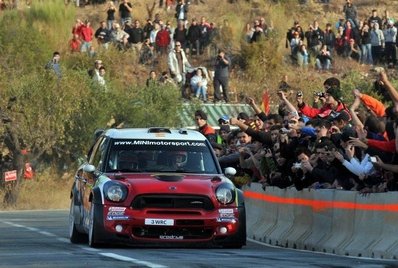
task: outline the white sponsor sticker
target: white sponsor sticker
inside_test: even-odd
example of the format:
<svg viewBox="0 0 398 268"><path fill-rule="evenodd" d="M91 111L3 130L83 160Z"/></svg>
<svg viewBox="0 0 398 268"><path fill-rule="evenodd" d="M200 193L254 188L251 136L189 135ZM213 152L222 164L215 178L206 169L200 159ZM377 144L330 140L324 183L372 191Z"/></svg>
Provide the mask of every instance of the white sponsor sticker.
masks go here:
<svg viewBox="0 0 398 268"><path fill-rule="evenodd" d="M167 235L161 235L160 234L159 239L174 240L183 240L184 238L183 236Z"/></svg>
<svg viewBox="0 0 398 268"><path fill-rule="evenodd" d="M173 226L174 224L174 220L172 219L152 219L148 218L150 219L145 219L145 225L151 225L168 226Z"/></svg>
<svg viewBox="0 0 398 268"><path fill-rule="evenodd" d="M109 207L109 211L112 212L123 212L127 209L124 207Z"/></svg>
<svg viewBox="0 0 398 268"><path fill-rule="evenodd" d="M222 214L229 214L233 213L233 209L219 209L219 213Z"/></svg>

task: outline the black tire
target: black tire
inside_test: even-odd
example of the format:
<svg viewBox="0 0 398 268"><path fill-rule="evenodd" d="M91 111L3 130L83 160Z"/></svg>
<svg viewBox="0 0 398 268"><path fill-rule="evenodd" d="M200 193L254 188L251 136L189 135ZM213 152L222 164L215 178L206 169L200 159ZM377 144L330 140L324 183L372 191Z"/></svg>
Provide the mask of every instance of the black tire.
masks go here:
<svg viewBox="0 0 398 268"><path fill-rule="evenodd" d="M101 237L103 237L104 232L103 221L102 210L102 206L99 204L92 203L91 205L90 212L89 227L88 238L88 243L90 247L96 248L100 247L104 245L104 243L101 239Z"/></svg>
<svg viewBox="0 0 398 268"><path fill-rule="evenodd" d="M238 230L236 234L227 238L222 242L221 243L221 244L223 248L234 249L239 249L246 245L246 235L247 237L246 228L246 216L245 207L240 205L239 210L239 226Z"/></svg>
<svg viewBox="0 0 398 268"><path fill-rule="evenodd" d="M78 229L76 225L78 224L80 224L75 222L75 215L74 211L75 207L75 198L76 197L72 196L71 200L69 216L69 238L72 244L73 243L82 243L86 242L87 238L88 237L84 234L79 232Z"/></svg>

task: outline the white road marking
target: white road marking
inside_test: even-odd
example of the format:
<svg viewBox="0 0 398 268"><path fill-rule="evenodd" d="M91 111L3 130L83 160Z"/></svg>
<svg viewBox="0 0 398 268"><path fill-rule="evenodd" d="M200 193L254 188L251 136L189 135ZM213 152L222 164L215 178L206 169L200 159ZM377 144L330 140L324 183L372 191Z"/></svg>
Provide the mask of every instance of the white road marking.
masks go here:
<svg viewBox="0 0 398 268"><path fill-rule="evenodd" d="M82 248L84 250L92 252L99 252L100 250L95 248L91 248L86 246L80 246L80 248Z"/></svg>
<svg viewBox="0 0 398 268"><path fill-rule="evenodd" d="M53 237L58 237L54 234L46 231L40 231L39 229L39 233L46 236ZM29 228L27 227L26 227L27 229Z"/></svg>
<svg viewBox="0 0 398 268"><path fill-rule="evenodd" d="M136 264L145 266L151 268L169 268L166 266L162 265L145 261L128 257L112 253L104 253L97 249L84 246L80 246L81 249L91 252L96 252L100 255L106 257L114 259L121 261L128 262ZM38 233L45 236L52 237L53 237L58 241L65 243L70 243L70 240L66 238L62 237L60 237L52 233L45 231L41 230L37 228L26 226L7 221L0 220L0 223L6 224L15 227L19 228L23 228L33 232Z"/></svg>
<svg viewBox="0 0 398 268"><path fill-rule="evenodd" d="M64 243L70 243L70 240L66 238L61 237L57 237L56 240Z"/></svg>
<svg viewBox="0 0 398 268"><path fill-rule="evenodd" d="M167 266L162 265L140 260L112 253L99 253L99 255L100 255L118 260L122 261L129 262L140 265L143 265L152 268L167 268Z"/></svg>

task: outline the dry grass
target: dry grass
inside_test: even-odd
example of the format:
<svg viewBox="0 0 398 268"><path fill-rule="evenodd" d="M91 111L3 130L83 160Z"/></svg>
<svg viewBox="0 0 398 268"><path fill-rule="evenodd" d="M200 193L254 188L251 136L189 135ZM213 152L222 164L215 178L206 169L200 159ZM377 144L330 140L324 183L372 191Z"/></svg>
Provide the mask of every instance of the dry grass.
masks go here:
<svg viewBox="0 0 398 268"><path fill-rule="evenodd" d="M65 209L69 207L70 201L69 197L70 195L70 191L73 181L73 177L72 173L65 173L60 177L52 172L48 170L36 174L34 180L25 180L21 182L18 200L17 204L13 207L4 207L0 201L0 210L6 210L17 209L21 210L34 209ZM4 196L4 191L0 191L0 200L3 200Z"/></svg>

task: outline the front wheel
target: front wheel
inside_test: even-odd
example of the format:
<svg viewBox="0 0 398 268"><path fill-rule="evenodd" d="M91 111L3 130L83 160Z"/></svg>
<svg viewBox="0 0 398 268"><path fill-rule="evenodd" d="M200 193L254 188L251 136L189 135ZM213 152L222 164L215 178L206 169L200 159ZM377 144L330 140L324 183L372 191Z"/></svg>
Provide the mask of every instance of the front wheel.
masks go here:
<svg viewBox="0 0 398 268"><path fill-rule="evenodd" d="M79 223L76 223L75 210L75 204L74 200L75 198L76 197L72 196L71 200L69 218L69 238L72 244L73 243L81 243L86 241L86 235L83 234L78 231L76 225Z"/></svg>
<svg viewBox="0 0 398 268"><path fill-rule="evenodd" d="M90 213L89 225L88 242L89 246L94 248L99 247L104 243L99 239L102 235L103 231L102 210L101 205L100 205L93 203L91 204Z"/></svg>

